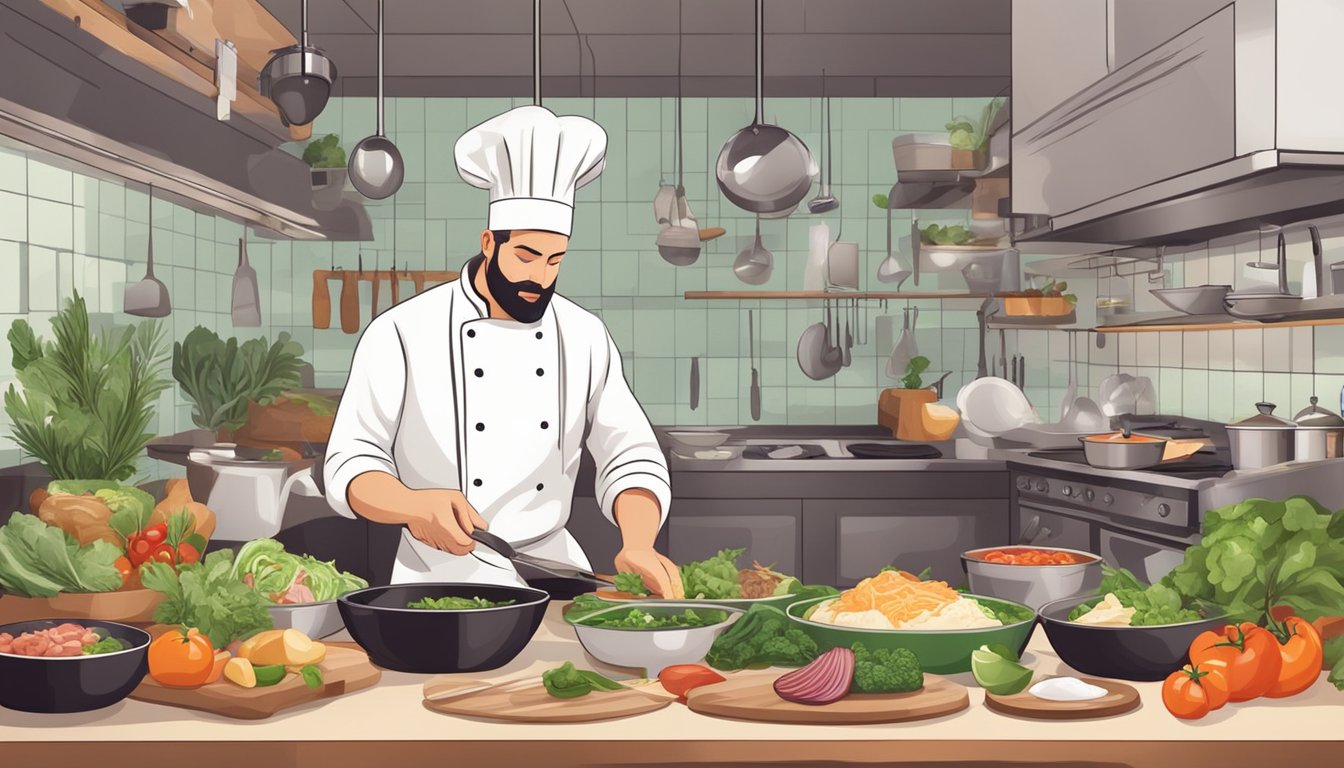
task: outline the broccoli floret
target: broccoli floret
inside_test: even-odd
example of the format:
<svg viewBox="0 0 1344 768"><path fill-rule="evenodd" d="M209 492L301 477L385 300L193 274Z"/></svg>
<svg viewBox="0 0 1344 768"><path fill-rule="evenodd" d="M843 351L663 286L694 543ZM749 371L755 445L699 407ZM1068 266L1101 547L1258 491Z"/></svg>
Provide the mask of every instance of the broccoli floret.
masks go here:
<svg viewBox="0 0 1344 768"><path fill-rule="evenodd" d="M897 693L915 691L923 687L923 673L916 655L906 648L867 650L861 642L852 646L855 656L855 664L852 691L860 693Z"/></svg>
<svg viewBox="0 0 1344 768"><path fill-rule="evenodd" d="M720 670L731 671L753 666L803 666L815 658L818 650L814 641L801 631L792 627L780 609L761 605L754 607L715 641L706 659L710 666Z"/></svg>

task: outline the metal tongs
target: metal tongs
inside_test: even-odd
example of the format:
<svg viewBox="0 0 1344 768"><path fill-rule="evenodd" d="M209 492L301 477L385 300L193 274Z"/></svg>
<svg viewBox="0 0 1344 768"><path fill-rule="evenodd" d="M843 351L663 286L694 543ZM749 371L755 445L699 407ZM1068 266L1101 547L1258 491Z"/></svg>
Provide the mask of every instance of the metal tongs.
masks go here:
<svg viewBox="0 0 1344 768"><path fill-rule="evenodd" d="M567 564L519 552L505 540L483 529L475 529L470 534L471 538L491 549L515 564L520 564L553 577L581 581L599 587L610 587L613 583L598 577L592 573Z"/></svg>

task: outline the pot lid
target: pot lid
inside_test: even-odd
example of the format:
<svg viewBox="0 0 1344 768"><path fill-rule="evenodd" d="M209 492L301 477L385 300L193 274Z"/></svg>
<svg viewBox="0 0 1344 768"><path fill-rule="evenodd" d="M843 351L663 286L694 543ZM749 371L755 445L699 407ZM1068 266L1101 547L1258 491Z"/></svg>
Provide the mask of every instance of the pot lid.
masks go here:
<svg viewBox="0 0 1344 768"><path fill-rule="evenodd" d="M1333 412L1318 405L1318 399L1315 395L1310 400L1310 405L1298 413L1295 418L1296 424L1301 427L1324 428L1344 428L1344 418Z"/></svg>
<svg viewBox="0 0 1344 768"><path fill-rule="evenodd" d="M1270 430L1295 429L1297 425L1295 422L1273 415L1273 411L1276 407L1274 403L1260 402L1256 404L1259 413L1228 425L1227 429Z"/></svg>

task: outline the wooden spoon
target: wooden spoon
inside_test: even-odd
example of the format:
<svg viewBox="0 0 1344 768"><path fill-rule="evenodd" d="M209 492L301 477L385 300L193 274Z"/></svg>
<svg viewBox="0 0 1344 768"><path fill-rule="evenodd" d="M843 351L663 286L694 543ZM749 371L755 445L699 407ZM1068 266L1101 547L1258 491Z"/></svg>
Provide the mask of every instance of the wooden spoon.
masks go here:
<svg viewBox="0 0 1344 768"><path fill-rule="evenodd" d="M360 324L359 293L358 282L359 274L362 274L362 252L359 259L359 273L345 269L342 274L342 288L340 300L340 307L341 329L348 334L358 333Z"/></svg>

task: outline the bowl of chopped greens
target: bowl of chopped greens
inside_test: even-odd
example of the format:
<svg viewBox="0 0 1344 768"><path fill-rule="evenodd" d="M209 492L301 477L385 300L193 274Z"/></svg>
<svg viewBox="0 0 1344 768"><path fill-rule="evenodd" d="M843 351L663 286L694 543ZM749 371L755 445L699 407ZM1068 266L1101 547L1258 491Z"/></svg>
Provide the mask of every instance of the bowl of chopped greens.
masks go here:
<svg viewBox="0 0 1344 768"><path fill-rule="evenodd" d="M1195 600L1189 600L1167 584L1144 585L1127 570L1103 566L1103 579L1097 595L1063 598L1040 607L1041 621L1051 644L1064 662L1079 672L1102 677L1141 681L1162 680L1185 664L1190 643L1203 631L1215 629L1229 621L1223 609Z"/></svg>
<svg viewBox="0 0 1344 768"><path fill-rule="evenodd" d="M525 647L540 626L550 597L545 591L523 587L461 583L431 583L374 587L351 592L336 599L342 618L353 639L367 651L374 664L396 671L427 674L472 672L496 669L513 660Z"/></svg>
<svg viewBox="0 0 1344 768"><path fill-rule="evenodd" d="M672 665L698 663L704 659L714 642L744 611L726 606L709 607L697 602L681 601L608 602L587 595L578 597L565 615L565 621L572 626L583 648L596 660L615 666L645 670L648 677L654 677L664 668Z"/></svg>
<svg viewBox="0 0 1344 768"><path fill-rule="evenodd" d="M68 713L89 711L111 706L126 698L147 674L147 651L151 638L144 630L115 622L83 619L45 619L7 624L0 628L0 706L15 710L39 713Z"/></svg>
<svg viewBox="0 0 1344 768"><path fill-rule="evenodd" d="M739 567L738 562L745 554L745 548L719 550L714 556L698 561L686 562L678 567L685 593L684 600L706 606L733 608L745 611L758 604L767 604L782 608L796 601L838 593L833 587L803 584L796 578L777 571L772 567L753 560L749 566ZM607 601L658 601L637 573L617 573L612 588L600 588L593 595Z"/></svg>

